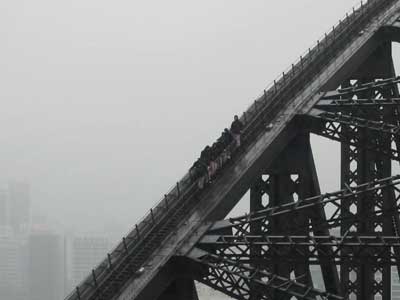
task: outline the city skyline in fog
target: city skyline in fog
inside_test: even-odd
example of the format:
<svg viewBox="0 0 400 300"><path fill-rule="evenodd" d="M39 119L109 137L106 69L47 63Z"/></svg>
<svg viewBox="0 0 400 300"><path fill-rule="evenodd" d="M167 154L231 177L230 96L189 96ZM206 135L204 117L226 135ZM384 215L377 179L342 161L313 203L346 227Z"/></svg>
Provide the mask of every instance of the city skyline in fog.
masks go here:
<svg viewBox="0 0 400 300"><path fill-rule="evenodd" d="M205 145L213 142L223 128L229 126L233 116L244 111L266 86L324 34L359 1L318 1L304 0L291 3L271 1L210 1L193 3L185 1L160 2L71 0L67 2L45 0L29 1L16 0L0 2L0 44L4 54L0 58L1 102L3 106L0 121L0 183L4 184L11 180L22 180L30 183L34 214L47 216L52 222L74 231L102 231L116 228L125 232L144 215L187 170ZM338 189L338 165L332 161L323 163L323 167L333 172L319 172L323 189ZM317 142L313 152L321 153L329 149L340 149L333 142Z"/></svg>

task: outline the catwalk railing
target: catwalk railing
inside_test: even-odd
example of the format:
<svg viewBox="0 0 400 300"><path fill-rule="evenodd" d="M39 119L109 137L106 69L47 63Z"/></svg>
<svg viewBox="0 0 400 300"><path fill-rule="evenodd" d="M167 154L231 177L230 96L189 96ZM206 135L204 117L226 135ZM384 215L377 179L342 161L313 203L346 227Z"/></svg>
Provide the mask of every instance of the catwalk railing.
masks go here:
<svg viewBox="0 0 400 300"><path fill-rule="evenodd" d="M342 20L312 48L286 71L267 88L264 92L243 114L241 118L245 125L245 129L243 135L244 147L249 147L259 134L266 130L265 125L270 123L287 103L307 86L309 82L313 79L358 36L361 30L391 4L398 0L370 0L355 9ZM65 299L72 300L89 299L98 292L104 282L111 279L110 274L116 267L125 263L128 258L134 256L136 251L145 243L147 237L166 220L167 215L168 217L197 191L197 186L193 184L189 174L186 174L149 212L145 217L140 220L134 228L107 256L77 288ZM143 256L143 263L147 258ZM169 234L165 233L164 238Z"/></svg>

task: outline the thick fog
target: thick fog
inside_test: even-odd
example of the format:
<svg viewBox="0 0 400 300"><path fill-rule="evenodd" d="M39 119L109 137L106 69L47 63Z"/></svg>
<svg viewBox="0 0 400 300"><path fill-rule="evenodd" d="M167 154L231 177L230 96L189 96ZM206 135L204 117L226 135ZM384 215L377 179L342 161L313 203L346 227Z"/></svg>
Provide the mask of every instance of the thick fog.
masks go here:
<svg viewBox="0 0 400 300"><path fill-rule="evenodd" d="M205 144L210 143L219 136L221 130L229 125L234 114L239 114L256 98L267 85L313 44L359 1L339 0L318 0L275 1L265 0L239 1L235 0L199 1L55 0L1 0L0 5L0 184L12 179L25 180L30 183L34 215L44 215L53 223L73 231L100 231L115 228L126 231L186 172ZM325 171L338 170L337 163L319 158L322 186L335 188L339 173ZM330 145L318 143L315 152L323 153Z"/></svg>

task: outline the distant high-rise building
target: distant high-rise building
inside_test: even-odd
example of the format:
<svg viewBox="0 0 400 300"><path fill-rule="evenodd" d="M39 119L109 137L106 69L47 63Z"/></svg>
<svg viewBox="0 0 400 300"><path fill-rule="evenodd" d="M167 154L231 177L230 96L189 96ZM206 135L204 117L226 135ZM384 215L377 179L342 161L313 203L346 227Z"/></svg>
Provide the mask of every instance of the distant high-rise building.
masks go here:
<svg viewBox="0 0 400 300"><path fill-rule="evenodd" d="M34 233L29 236L29 260L28 264L29 290L29 300L54 300L63 299L65 288L64 283L65 269L64 240L61 236L50 233L42 232L44 233Z"/></svg>
<svg viewBox="0 0 400 300"><path fill-rule="evenodd" d="M20 233L27 232L29 228L31 211L30 190L29 184L22 182L14 181L9 183L8 187L9 207L10 220L10 225L15 233Z"/></svg>
<svg viewBox="0 0 400 300"><path fill-rule="evenodd" d="M0 231L0 299L15 300L22 300L26 295L26 267L24 257L25 241L14 236L9 228L3 226Z"/></svg>
<svg viewBox="0 0 400 300"><path fill-rule="evenodd" d="M8 191L5 189L0 189L0 227L5 227L9 226L9 202Z"/></svg>
<svg viewBox="0 0 400 300"><path fill-rule="evenodd" d="M70 246L71 256L70 254L71 272L72 279L71 282L74 287L79 284L106 256L108 251L110 251L111 246L108 238L103 237L87 236L81 236L77 237L72 237Z"/></svg>

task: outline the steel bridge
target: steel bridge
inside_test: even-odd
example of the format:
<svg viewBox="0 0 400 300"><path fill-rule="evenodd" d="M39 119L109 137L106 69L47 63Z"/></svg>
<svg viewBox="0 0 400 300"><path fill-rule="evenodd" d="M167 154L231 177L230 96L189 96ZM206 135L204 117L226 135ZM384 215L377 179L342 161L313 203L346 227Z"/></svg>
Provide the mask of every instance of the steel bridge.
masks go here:
<svg viewBox="0 0 400 300"><path fill-rule="evenodd" d="M400 42L400 0L369 0L348 14L284 73L242 114L241 119L245 126L242 146L223 167L216 179L202 191L189 175L185 175L68 297L67 300L198 300L195 281L200 282L233 298L241 300L278 299L392 299L392 280L399 280L400 268L400 176L395 174L400 160L400 78L396 76L392 56L392 42ZM339 142L341 155L339 191L321 194L310 142L310 133ZM250 189L250 212L246 215L224 219L243 196ZM319 265L323 279L324 290L315 288L310 269L311 265ZM325 159L329 161L331 153L325 153Z"/></svg>

